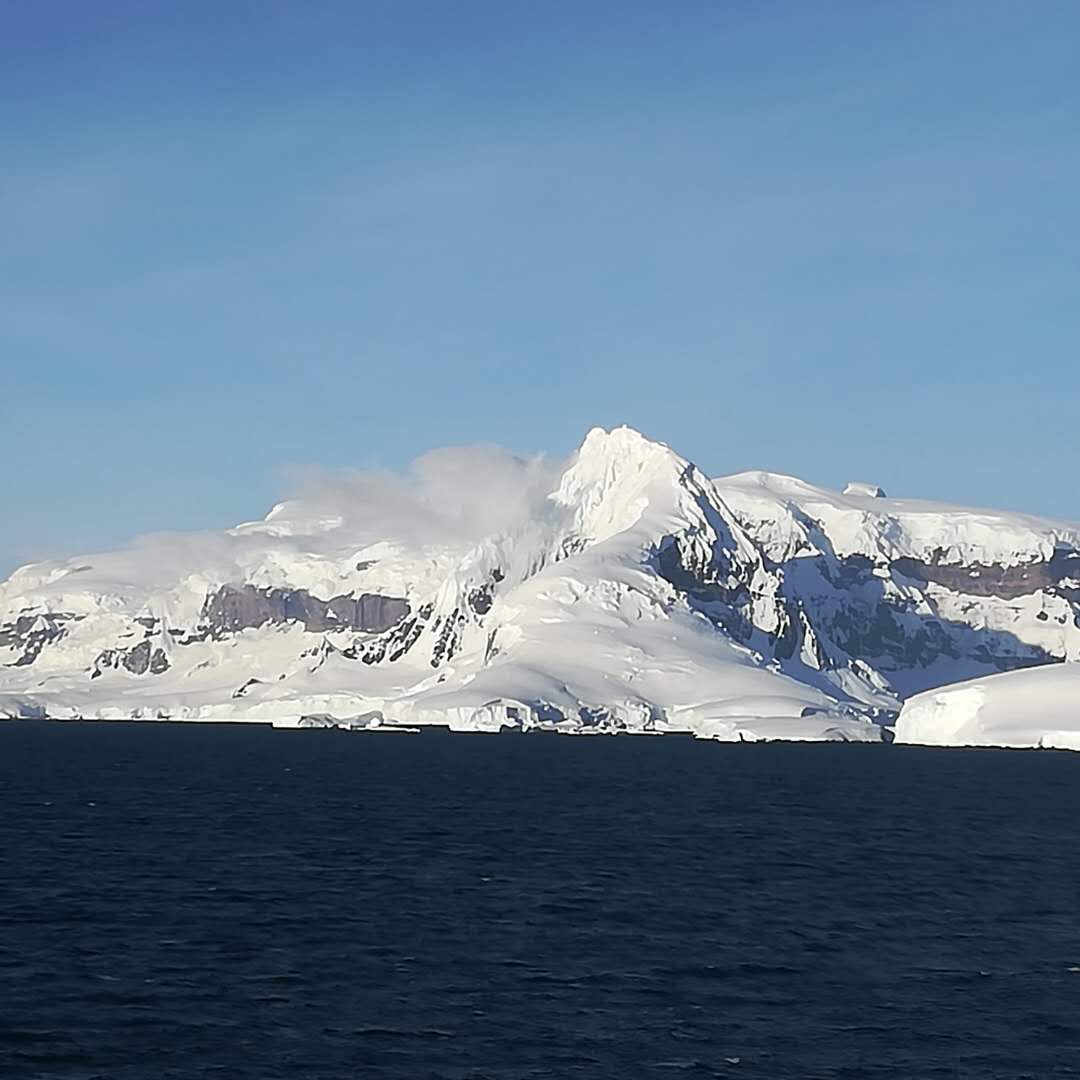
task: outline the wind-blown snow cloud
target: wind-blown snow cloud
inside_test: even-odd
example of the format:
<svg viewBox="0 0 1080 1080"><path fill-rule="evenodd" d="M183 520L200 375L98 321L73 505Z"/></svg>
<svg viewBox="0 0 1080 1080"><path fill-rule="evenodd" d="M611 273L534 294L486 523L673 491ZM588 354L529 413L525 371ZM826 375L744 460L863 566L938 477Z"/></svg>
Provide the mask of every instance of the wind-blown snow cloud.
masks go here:
<svg viewBox="0 0 1080 1080"><path fill-rule="evenodd" d="M208 579L225 580L242 577L244 570L267 555L266 538L270 533L275 548L302 556L388 541L414 548L433 545L465 549L489 536L549 526L560 511L548 496L556 488L565 463L542 456L522 457L497 446L465 446L433 450L417 458L404 471L310 468L294 469L285 481L286 496L263 520L250 522L225 531L157 531L136 536L124 548L26 564L17 576L19 588L64 577L75 589L145 589L166 587L185 574L206 575Z"/></svg>
<svg viewBox="0 0 1080 1080"><path fill-rule="evenodd" d="M380 470L330 470L309 468L293 472L293 494L271 514L275 524L294 525L298 533L309 523L323 522L322 528L341 527L352 537L374 540L396 539L411 543L471 544L487 536L512 530L548 516L552 508L547 496L556 488L564 463L541 456L526 458L496 446L466 446L434 450L419 457L402 473Z"/></svg>
<svg viewBox="0 0 1080 1080"><path fill-rule="evenodd" d="M413 461L404 471L308 468L294 470L285 485L288 495L265 518L222 531L164 531L141 534L119 549L24 565L6 584L0 580L0 596L56 586L76 597L114 593L131 599L169 590L184 582L181 591L196 594L218 582L254 579L272 583L291 581L322 594L339 587L335 567L341 555L384 541L413 550L442 548L444 554L461 554L485 538L510 533L519 539L528 531L545 531L558 521L561 510L548 496L557 487L564 463L541 456L522 457L496 446L466 446L434 450Z"/></svg>

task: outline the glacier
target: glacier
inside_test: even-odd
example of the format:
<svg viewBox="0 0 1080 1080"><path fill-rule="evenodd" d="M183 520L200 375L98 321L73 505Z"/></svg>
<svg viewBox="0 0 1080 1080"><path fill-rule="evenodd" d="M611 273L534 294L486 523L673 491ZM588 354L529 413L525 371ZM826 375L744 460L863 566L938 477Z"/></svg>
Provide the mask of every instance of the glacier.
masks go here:
<svg viewBox="0 0 1080 1080"><path fill-rule="evenodd" d="M926 745L963 746L986 746L1080 750L1080 663L1070 663L1020 670L956 684L913 696L905 702L896 724L896 741Z"/></svg>
<svg viewBox="0 0 1080 1080"><path fill-rule="evenodd" d="M463 450L428 455L408 491L390 477L360 477L362 491L333 485L275 505L265 518L216 534L169 534L143 538L123 550L24 566L0 586L0 717L259 721L282 725L388 729L437 724L460 730L543 729L575 734L681 732L712 739L885 740L932 741L996 737L994 723L958 721L953 705L924 705L950 683L1044 677L1054 693L1070 693L1072 662L1080 658L1080 527L1032 517L890 498L876 484L851 483L843 494L763 471L711 479L668 446L625 427L593 430L566 463ZM1022 745L1049 745L1034 723Z"/></svg>

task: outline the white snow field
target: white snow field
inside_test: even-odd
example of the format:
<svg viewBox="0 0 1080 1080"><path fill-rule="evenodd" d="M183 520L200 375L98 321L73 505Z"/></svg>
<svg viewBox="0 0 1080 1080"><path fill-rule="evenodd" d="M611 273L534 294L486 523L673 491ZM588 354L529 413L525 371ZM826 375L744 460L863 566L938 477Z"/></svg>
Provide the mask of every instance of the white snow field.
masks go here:
<svg viewBox="0 0 1080 1080"><path fill-rule="evenodd" d="M879 740L907 697L953 681L1080 658L1080 528L1022 516L886 498L877 486L858 482L842 494L763 472L711 480L673 450L628 428L594 429L567 463L519 459L500 451L473 448L428 454L404 477L363 474L330 478L254 521L219 534L170 534L143 538L124 550L22 567L0 589L0 715L256 721L363 728L439 724L466 730L541 727L572 733L678 731L715 739Z"/></svg>
<svg viewBox="0 0 1080 1080"><path fill-rule="evenodd" d="M914 696L905 703L896 725L896 741L901 742L934 745L971 746L1034 747L1080 750L1080 662L1021 670L956 684Z"/></svg>

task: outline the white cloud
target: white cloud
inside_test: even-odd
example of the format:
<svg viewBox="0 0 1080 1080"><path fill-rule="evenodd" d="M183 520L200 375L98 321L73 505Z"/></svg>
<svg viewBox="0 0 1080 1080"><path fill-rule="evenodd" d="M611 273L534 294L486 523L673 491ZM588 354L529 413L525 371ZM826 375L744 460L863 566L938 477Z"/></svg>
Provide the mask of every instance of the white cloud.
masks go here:
<svg viewBox="0 0 1080 1080"><path fill-rule="evenodd" d="M466 446L434 450L419 457L402 474L383 470L345 470L303 469L293 475L294 494L274 512L273 521L303 532L305 525L340 519L342 532L364 540L395 539L411 543L471 544L486 536L511 530L548 512L547 495L556 487L563 464L541 456L526 458L495 446Z"/></svg>

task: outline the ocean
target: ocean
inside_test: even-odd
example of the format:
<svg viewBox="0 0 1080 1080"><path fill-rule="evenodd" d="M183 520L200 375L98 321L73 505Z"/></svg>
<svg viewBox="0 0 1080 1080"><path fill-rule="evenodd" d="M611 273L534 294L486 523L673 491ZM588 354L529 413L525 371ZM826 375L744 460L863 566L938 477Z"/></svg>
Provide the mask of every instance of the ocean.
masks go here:
<svg viewBox="0 0 1080 1080"><path fill-rule="evenodd" d="M339 1080L517 1080L547 1078L999 1078L1080 1076L1080 755L1043 751L935 750L883 745L702 743L683 738L364 734L195 724L62 724L0 723L0 1076L14 1080Z"/></svg>

